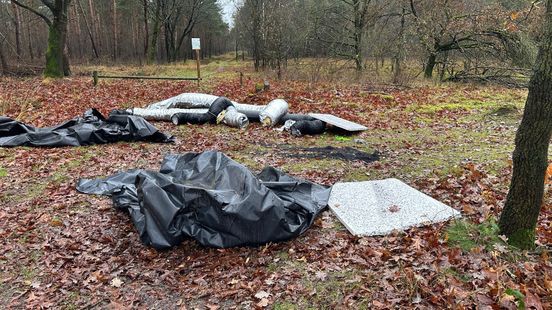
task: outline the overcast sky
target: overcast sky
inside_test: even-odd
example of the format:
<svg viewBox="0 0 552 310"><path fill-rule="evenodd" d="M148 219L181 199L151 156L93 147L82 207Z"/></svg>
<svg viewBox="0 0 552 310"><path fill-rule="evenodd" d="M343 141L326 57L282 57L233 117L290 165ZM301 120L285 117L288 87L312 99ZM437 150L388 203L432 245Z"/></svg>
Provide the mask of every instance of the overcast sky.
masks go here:
<svg viewBox="0 0 552 310"><path fill-rule="evenodd" d="M233 22L232 15L234 12L236 8L236 6L239 1L240 0L217 0L221 5L222 9L223 7L223 12L224 16L223 17L225 22L227 22L230 26L231 27L233 26Z"/></svg>

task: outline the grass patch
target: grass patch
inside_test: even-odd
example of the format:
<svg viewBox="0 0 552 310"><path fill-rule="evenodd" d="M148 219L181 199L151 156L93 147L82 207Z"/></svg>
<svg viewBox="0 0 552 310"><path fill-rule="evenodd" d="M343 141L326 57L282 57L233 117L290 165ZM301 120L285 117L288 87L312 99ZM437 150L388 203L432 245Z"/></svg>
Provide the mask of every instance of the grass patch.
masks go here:
<svg viewBox="0 0 552 310"><path fill-rule="evenodd" d="M299 308L294 304L289 302L284 302L280 303L276 302L274 305L274 310L294 310Z"/></svg>
<svg viewBox="0 0 552 310"><path fill-rule="evenodd" d="M484 107L488 107L494 106L494 103L488 103L480 101L472 100L467 100L466 102L460 103L443 103L431 105L429 104L417 105L417 104L409 106L406 110L409 112L417 112L423 114L428 114L432 115L442 111L456 111L463 110L468 111Z"/></svg>
<svg viewBox="0 0 552 310"><path fill-rule="evenodd" d="M8 176L8 172L5 168L1 167L0 168L0 177L4 177Z"/></svg>
<svg viewBox="0 0 552 310"><path fill-rule="evenodd" d="M499 229L498 225L494 219L488 220L480 224L476 224L468 220L463 219L452 222L446 231L446 239L449 245L460 248L464 251L468 252L477 247L484 247L488 252L494 249L496 245L506 245L504 241L499 236Z"/></svg>
<svg viewBox="0 0 552 310"><path fill-rule="evenodd" d="M287 172L293 173L297 173L297 172L314 170L323 171L331 170L340 167L345 168L347 167L347 163L343 161L339 160L327 159L314 159L308 158L310 159L296 160L291 163L287 163L281 166L281 169Z"/></svg>
<svg viewBox="0 0 552 310"><path fill-rule="evenodd" d="M358 288L363 284L358 271L353 269L336 272L328 272L326 280L310 279L305 279L305 286L310 290L312 290L313 294L309 299L308 304L314 304L324 308L330 308L340 304L347 295L353 290ZM364 300L359 300L356 305L357 309L368 309L369 299Z"/></svg>
<svg viewBox="0 0 552 310"><path fill-rule="evenodd" d="M432 115L444 111L492 111L497 111L499 115L508 114L522 108L525 100L525 93L519 93L514 91L510 92L477 91L467 94L459 93L448 95L444 101L442 98L436 98L435 102L427 103L418 103L408 106L406 112L415 112L427 115Z"/></svg>

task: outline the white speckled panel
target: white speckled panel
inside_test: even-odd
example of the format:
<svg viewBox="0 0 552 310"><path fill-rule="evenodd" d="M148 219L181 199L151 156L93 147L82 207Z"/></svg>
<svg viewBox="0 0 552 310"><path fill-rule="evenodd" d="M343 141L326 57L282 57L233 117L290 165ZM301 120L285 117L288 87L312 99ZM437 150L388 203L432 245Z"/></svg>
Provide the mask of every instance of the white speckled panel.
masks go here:
<svg viewBox="0 0 552 310"><path fill-rule="evenodd" d="M459 217L461 213L396 179L392 178L383 180L345 183L337 183L333 186L329 201L329 206L339 219L353 235L361 236L384 235L396 230L403 230L415 226L420 226L444 221L454 217Z"/></svg>

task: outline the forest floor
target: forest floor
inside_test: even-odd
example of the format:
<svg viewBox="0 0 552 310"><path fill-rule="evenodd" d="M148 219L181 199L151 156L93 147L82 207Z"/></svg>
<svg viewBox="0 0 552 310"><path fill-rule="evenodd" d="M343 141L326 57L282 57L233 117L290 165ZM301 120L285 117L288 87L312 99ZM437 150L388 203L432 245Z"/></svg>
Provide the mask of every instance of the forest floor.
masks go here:
<svg viewBox="0 0 552 310"><path fill-rule="evenodd" d="M508 247L497 233L496 222L508 189L515 134L527 91L493 86L453 84L394 87L382 84L270 80L270 90L255 94L255 84L262 81L262 74L252 72L246 66L214 61L205 66L205 79L199 88L192 82L104 80L94 89L87 67L75 67L76 76L57 81L37 77L0 79L0 113L37 126L55 125L94 107L107 114L111 109L138 107L182 93L198 91L228 97L242 103L265 103L277 97L288 101L293 112L328 112L365 125L370 129L356 136L325 135L296 137L252 124L246 131L214 125L176 127L166 122L153 124L178 139L175 144L121 143L86 147L54 148L0 148L0 304L13 308L36 307L74 308L121 307L170 309L179 308L272 308L276 309L365 308L465 308L477 305L481 308L552 308L552 194L549 189L538 224L537 249L526 253ZM353 238L328 210L322 214L311 229L295 240L255 248L207 249L190 240L168 251L157 251L142 245L127 215L113 209L109 198L78 194L75 189L78 178L94 178L133 168L158 169L164 154L204 151L210 149L219 150L256 171L269 164L293 175L329 185L339 181L359 181L395 177L462 212L464 219L376 237ZM373 163L349 162L336 159L289 158L289 148L312 146L353 147L366 152L379 151L382 159ZM111 73L158 74L193 74L192 64L181 67L129 68L100 68ZM237 71L246 72L242 87Z"/></svg>

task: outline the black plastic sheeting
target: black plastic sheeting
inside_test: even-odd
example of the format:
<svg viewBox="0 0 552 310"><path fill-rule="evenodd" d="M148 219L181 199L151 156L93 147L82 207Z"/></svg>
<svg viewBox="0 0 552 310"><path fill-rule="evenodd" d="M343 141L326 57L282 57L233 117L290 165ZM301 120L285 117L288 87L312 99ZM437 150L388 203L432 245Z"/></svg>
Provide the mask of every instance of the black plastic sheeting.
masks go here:
<svg viewBox="0 0 552 310"><path fill-rule="evenodd" d="M107 119L99 112L95 109L90 109L83 114L83 116L65 122L55 127L39 128L24 124L10 118L0 116L0 147L26 146L47 147L78 146L111 143L122 141L138 141L161 142L165 143L174 142L174 138L161 132L143 118L136 116L116 114L111 114Z"/></svg>
<svg viewBox="0 0 552 310"><path fill-rule="evenodd" d="M296 121L290 128L291 133L295 136L310 135L315 135L324 133L326 129L326 124L319 120L303 120L301 121Z"/></svg>
<svg viewBox="0 0 552 310"><path fill-rule="evenodd" d="M206 113L177 113L171 117L171 121L176 125L189 124L195 124L216 123L218 115L229 107L234 107L231 101L227 98L223 97L219 97L212 103L210 107Z"/></svg>
<svg viewBox="0 0 552 310"><path fill-rule="evenodd" d="M255 246L267 243L288 240L305 232L312 224L316 216L326 207L331 189L323 186L289 176L271 167L266 168L256 176L244 166L234 161L222 153L213 150L201 153L190 153L182 155L166 155L159 172L136 170L116 174L105 179L91 180L80 180L77 187L78 191L89 194L110 195L116 208L128 211L143 243L159 249L168 248L178 244L186 238L192 238L204 246L223 248L238 246Z"/></svg>

